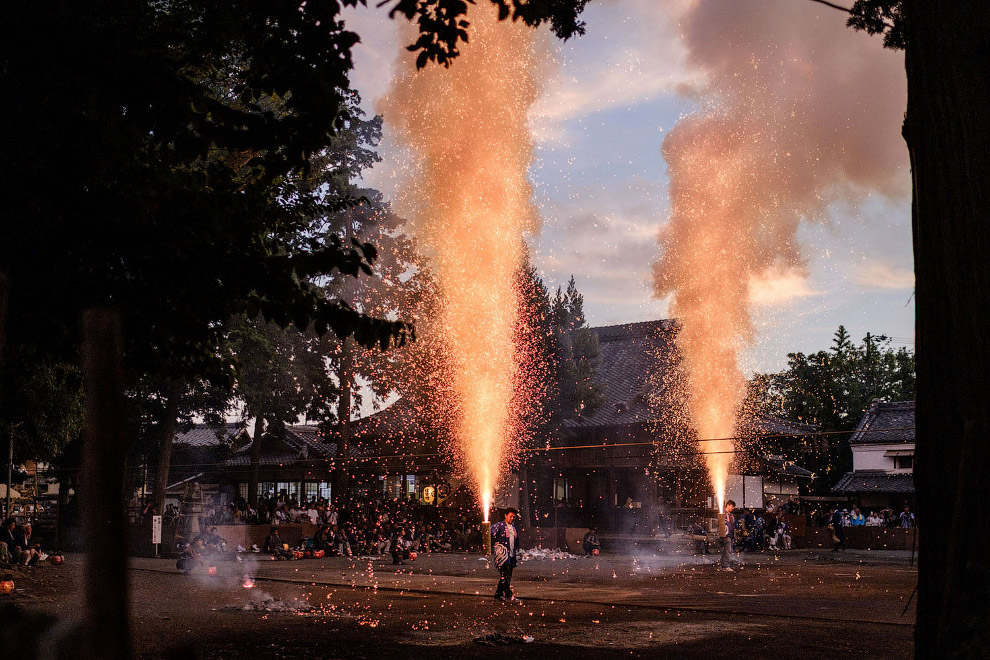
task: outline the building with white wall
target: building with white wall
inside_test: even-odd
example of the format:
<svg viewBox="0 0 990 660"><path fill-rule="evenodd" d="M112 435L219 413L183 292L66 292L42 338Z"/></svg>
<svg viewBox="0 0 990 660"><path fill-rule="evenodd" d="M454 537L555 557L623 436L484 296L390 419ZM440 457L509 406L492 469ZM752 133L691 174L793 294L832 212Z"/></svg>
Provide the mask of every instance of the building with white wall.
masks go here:
<svg viewBox="0 0 990 660"><path fill-rule="evenodd" d="M912 504L914 492L913 472L915 448L915 401L885 402L874 400L850 439L850 445L853 457L853 471L845 474L833 488L835 492L856 497L863 509L892 508L897 512L905 503Z"/></svg>

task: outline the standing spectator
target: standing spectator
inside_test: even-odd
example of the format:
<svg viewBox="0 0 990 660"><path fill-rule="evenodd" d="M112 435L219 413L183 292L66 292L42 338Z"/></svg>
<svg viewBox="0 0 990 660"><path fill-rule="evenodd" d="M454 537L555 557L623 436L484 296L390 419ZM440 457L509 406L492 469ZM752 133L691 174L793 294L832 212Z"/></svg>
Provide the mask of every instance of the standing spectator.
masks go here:
<svg viewBox="0 0 990 660"><path fill-rule="evenodd" d="M401 528L397 526L393 527L391 538L389 542L391 556L392 556L392 565L400 565L404 564L404 545L403 545Z"/></svg>
<svg viewBox="0 0 990 660"><path fill-rule="evenodd" d="M873 527L880 526L882 523L881 519L876 512L871 510L870 515L866 518L865 525Z"/></svg>
<svg viewBox="0 0 990 660"><path fill-rule="evenodd" d="M865 526L865 520L864 516L858 506L854 505L849 517L849 526Z"/></svg>
<svg viewBox="0 0 990 660"><path fill-rule="evenodd" d="M905 505L899 517L899 527L904 528L913 528L915 525L915 516L910 510L908 505Z"/></svg>
<svg viewBox="0 0 990 660"><path fill-rule="evenodd" d="M837 507L833 512L831 519L830 527L832 531L832 539L834 546L833 551L837 551L840 549L845 550L844 521L843 514Z"/></svg>

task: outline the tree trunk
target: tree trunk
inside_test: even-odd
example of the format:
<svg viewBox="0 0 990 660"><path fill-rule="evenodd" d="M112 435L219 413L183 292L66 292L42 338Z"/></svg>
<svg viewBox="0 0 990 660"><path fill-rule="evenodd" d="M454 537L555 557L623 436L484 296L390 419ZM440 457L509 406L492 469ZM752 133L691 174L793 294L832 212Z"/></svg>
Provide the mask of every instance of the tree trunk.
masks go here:
<svg viewBox="0 0 990 660"><path fill-rule="evenodd" d="M336 460L334 479L333 497L340 502L346 502L349 488L349 476L350 414L352 402L352 392L354 377L353 345L349 337L343 341L339 375L340 385L340 397L338 405L338 430Z"/></svg>
<svg viewBox="0 0 990 660"><path fill-rule="evenodd" d="M990 323L990 150L990 83L987 40L990 33L990 3L980 0L938 3L904 0L908 105L904 126L914 177L913 217L916 284L917 405L916 410L917 456L915 474L919 527L919 574L915 658L981 658L990 644L990 527L985 523L986 471L990 461L990 410L990 345L985 336Z"/></svg>
<svg viewBox="0 0 990 660"><path fill-rule="evenodd" d="M86 552L86 562L84 582L86 627L87 636L81 657L105 660L122 660L128 657L130 640L128 622L129 597L127 575L127 541L125 511L121 494L124 482L123 459L125 455L122 350L120 317L118 313L103 309L89 309L84 312L82 320L82 372L84 385L85 409L82 472L82 519Z"/></svg>
<svg viewBox="0 0 990 660"><path fill-rule="evenodd" d="M7 273L0 271L0 396L2 396L3 388L6 380L5 361L6 335L6 315L9 293L9 279ZM4 516L10 516L11 501L10 490L12 485L11 480L13 445L13 430L12 428L7 430L10 434L9 443L9 462L6 484L7 491L4 504ZM0 413L2 413L3 401L0 397Z"/></svg>
<svg viewBox="0 0 990 660"><path fill-rule="evenodd" d="M254 433L250 453L250 461L248 485L248 501L252 508L258 509L258 488L260 468L261 442L264 426L264 416L258 415L255 419Z"/></svg>
<svg viewBox="0 0 990 660"><path fill-rule="evenodd" d="M166 386L166 405L162 421L156 480L154 492L154 503L159 513L163 515L171 465L171 456L172 448L177 429L178 405L183 389L181 382L169 380Z"/></svg>

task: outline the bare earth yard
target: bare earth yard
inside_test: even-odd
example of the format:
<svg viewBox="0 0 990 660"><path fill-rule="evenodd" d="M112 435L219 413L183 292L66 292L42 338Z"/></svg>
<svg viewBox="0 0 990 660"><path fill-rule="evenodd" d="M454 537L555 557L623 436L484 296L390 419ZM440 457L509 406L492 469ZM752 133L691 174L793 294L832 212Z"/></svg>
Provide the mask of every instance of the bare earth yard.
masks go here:
<svg viewBox="0 0 990 660"><path fill-rule="evenodd" d="M262 561L248 554L245 561L218 561L216 577L202 569L186 577L169 560L133 559L131 565L133 643L138 658L161 658L185 646L208 659L294 658L298 659L431 658L591 658L775 658L910 658L913 647L914 603L906 608L917 578L904 553L794 553L749 555L745 568L734 573L718 573L701 558L606 556L590 559L525 561L516 571L513 583L521 604L502 605L491 600L496 575L478 555L428 555L401 567L384 560L335 558L286 562ZM66 565L14 570L17 592L0 600L68 622L78 615L83 603L77 586L83 557L70 556ZM501 634L480 644L476 639Z"/></svg>

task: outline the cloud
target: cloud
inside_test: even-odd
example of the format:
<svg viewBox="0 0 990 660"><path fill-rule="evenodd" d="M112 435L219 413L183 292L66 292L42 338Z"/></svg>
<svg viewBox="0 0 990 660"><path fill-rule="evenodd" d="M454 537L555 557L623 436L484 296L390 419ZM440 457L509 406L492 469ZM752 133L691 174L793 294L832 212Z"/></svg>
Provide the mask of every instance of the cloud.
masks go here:
<svg viewBox="0 0 990 660"><path fill-rule="evenodd" d="M822 296L825 292L813 290L809 285L807 274L799 269L779 269L775 268L767 271L761 275L750 279L748 287L749 303L764 306L789 304L800 299Z"/></svg>
<svg viewBox="0 0 990 660"><path fill-rule="evenodd" d="M893 290L909 290L915 287L915 277L912 270L883 261L873 260L861 266L855 270L852 279L854 283L868 289Z"/></svg>
<svg viewBox="0 0 990 660"><path fill-rule="evenodd" d="M538 141L561 141L566 134L560 127L561 123L615 107L628 108L663 95L699 85L703 79L697 69L685 66L686 49L676 33L678 19L689 3L684 0L661 2L654 0L627 0L623 2L609 2L589 7L584 14L589 29L586 35L558 47L558 71L547 83L543 95L530 113L535 135Z"/></svg>

